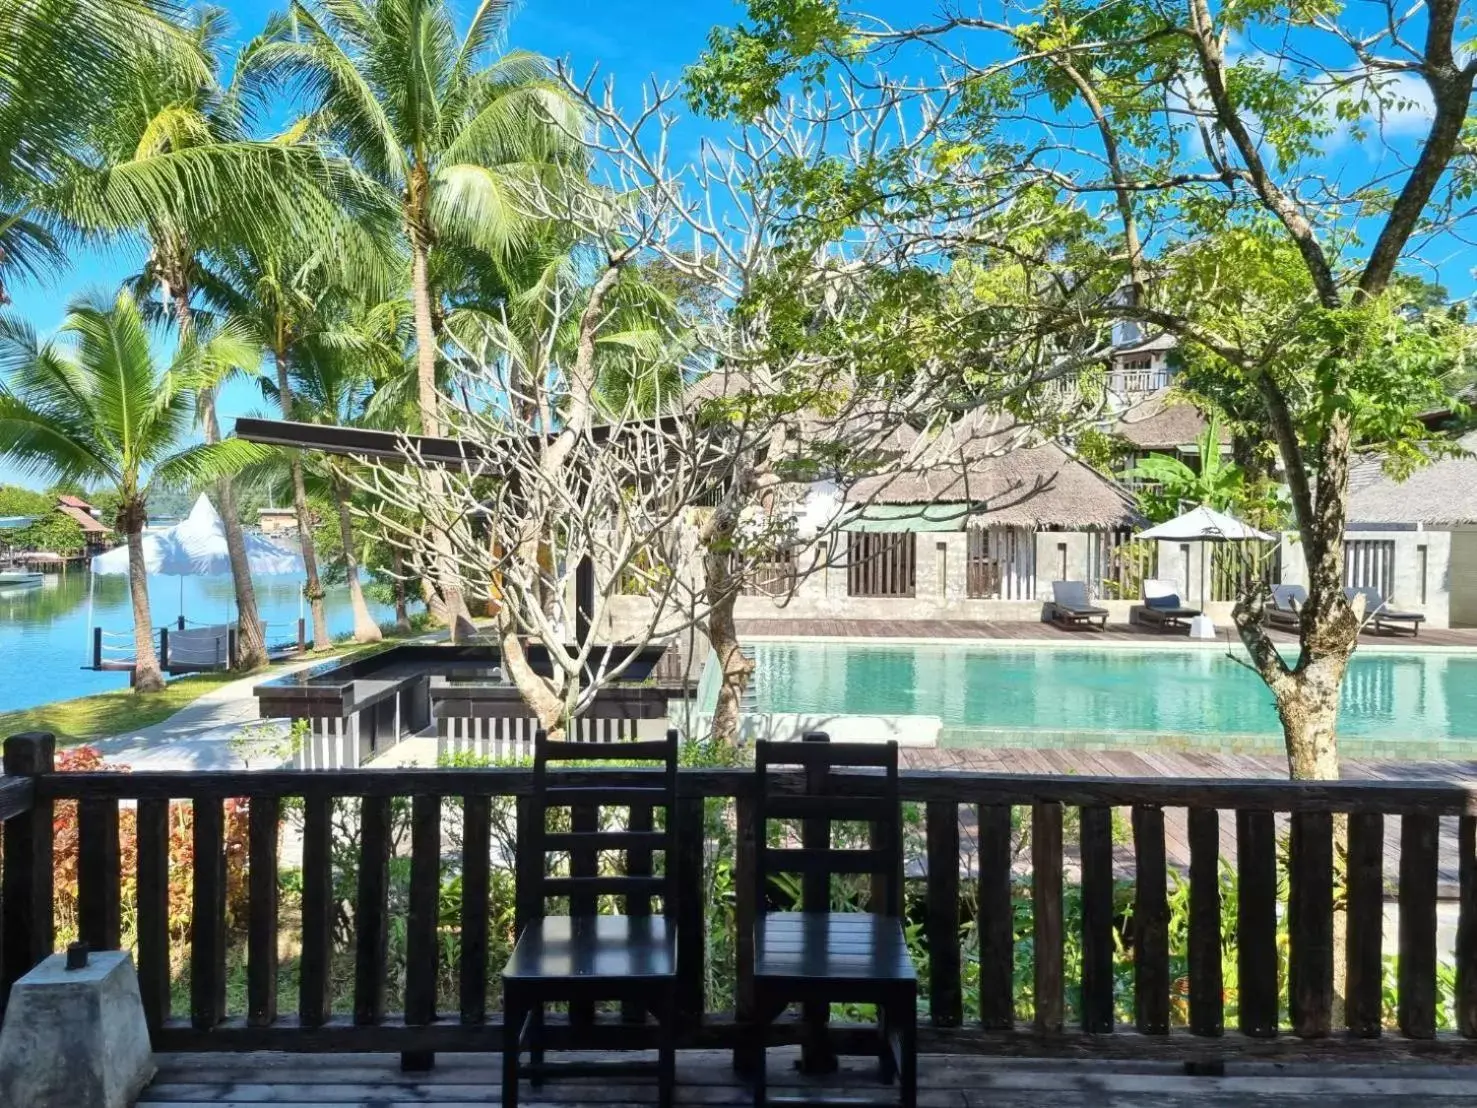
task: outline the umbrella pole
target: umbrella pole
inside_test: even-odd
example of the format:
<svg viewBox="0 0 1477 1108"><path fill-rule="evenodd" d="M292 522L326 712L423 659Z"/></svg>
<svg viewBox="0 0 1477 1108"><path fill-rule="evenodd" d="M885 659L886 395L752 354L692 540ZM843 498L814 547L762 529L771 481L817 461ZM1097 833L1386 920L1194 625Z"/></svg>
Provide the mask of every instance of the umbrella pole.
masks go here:
<svg viewBox="0 0 1477 1108"><path fill-rule="evenodd" d="M91 652L93 637L94 607L94 595L96 575L89 567L89 588L87 610L87 649Z"/></svg>

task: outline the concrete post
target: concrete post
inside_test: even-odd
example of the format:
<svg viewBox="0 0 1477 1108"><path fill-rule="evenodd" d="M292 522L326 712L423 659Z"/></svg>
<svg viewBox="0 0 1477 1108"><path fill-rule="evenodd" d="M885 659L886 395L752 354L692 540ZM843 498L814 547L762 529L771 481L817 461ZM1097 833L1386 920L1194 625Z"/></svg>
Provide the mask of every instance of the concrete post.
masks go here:
<svg viewBox="0 0 1477 1108"><path fill-rule="evenodd" d="M128 1108L152 1078L155 1070L137 978L130 953L114 951L87 956L84 947L70 955L51 955L14 984L5 1022L0 1034L0 1104L44 1108Z"/></svg>

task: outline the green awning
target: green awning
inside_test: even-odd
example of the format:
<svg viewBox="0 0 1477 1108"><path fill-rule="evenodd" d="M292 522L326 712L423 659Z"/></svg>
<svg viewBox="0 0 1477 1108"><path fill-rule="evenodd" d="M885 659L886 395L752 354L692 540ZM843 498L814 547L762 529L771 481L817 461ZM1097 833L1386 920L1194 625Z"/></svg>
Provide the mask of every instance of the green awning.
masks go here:
<svg viewBox="0 0 1477 1108"><path fill-rule="evenodd" d="M972 505L967 502L954 502L910 505L902 504L875 504L864 507L859 516L845 523L843 530L877 532L954 532L966 530L969 521Z"/></svg>

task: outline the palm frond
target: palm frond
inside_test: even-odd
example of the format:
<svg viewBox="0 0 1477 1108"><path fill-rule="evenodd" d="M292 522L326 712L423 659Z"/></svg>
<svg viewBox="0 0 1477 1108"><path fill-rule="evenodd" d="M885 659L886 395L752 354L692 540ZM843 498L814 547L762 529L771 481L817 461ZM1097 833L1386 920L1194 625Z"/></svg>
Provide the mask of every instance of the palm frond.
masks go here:
<svg viewBox="0 0 1477 1108"><path fill-rule="evenodd" d="M158 460L149 471L147 488L152 491L155 487L191 488L228 478L267 460L272 452L271 448L234 438L227 438L217 443L196 445L176 452Z"/></svg>

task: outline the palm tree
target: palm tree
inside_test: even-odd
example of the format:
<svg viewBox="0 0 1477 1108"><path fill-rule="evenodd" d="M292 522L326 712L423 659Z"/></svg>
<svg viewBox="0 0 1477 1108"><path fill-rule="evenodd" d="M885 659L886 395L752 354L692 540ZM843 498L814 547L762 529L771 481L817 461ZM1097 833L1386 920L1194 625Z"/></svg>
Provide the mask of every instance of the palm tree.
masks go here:
<svg viewBox="0 0 1477 1108"><path fill-rule="evenodd" d="M114 302L84 299L73 303L58 336L43 343L25 321L0 315L0 368L9 383L0 392L0 452L22 470L46 475L55 480L105 486L116 493L119 504L115 526L127 536L135 645L135 688L144 692L162 689L163 679L153 644L142 539L150 492L164 485L183 486L221 478L264 457L264 449L239 440L189 446L193 396L254 354L250 345L228 330L204 340L191 335L179 344L168 366L157 364L143 310L132 295L122 291Z"/></svg>
<svg viewBox="0 0 1477 1108"><path fill-rule="evenodd" d="M370 307L349 303L339 317L304 340L293 363L294 416L305 421L338 426L365 425L376 383L374 369L386 362L398 360L404 348L399 335L399 304L388 302ZM383 635L367 608L359 572L360 560L352 519L353 487L350 478L351 459L327 455L313 456L308 471L336 508L354 620L354 637L357 642L378 642Z"/></svg>
<svg viewBox="0 0 1477 1108"><path fill-rule="evenodd" d="M55 180L70 171L89 130L107 118L142 64L177 81L201 80L208 68L198 46L171 20L176 6L169 0L33 0L0 2L0 8L0 136L0 306L9 302L4 279L9 271L30 275L60 266L65 225L47 199ZM149 182L136 182L135 202L148 203Z"/></svg>
<svg viewBox="0 0 1477 1108"><path fill-rule="evenodd" d="M235 101L216 81L215 66L226 21L220 8L201 9L190 35L211 66L203 78L187 80L163 65L140 64L113 111L87 134L92 160L64 177L52 192L52 204L73 223L94 232L127 232L142 235L150 250L142 281L157 287L172 315L182 342L188 340L196 325L193 299L200 272L199 252L205 248L306 238L327 241L342 218L334 200L344 180L318 150L294 134L279 142L249 139ZM240 626L238 659L248 669L264 664L268 655L231 480L223 479L215 490L229 549ZM206 443L222 439L213 385L196 396L195 408ZM149 183L145 204L136 197L139 182Z"/></svg>
<svg viewBox="0 0 1477 1108"><path fill-rule="evenodd" d="M438 396L438 353L446 306L433 280L433 254L439 247L476 250L494 260L511 258L542 225L520 209L519 192L535 186L550 187L583 174L582 120L574 101L552 80L549 63L535 55L513 50L493 59L494 44L506 29L512 6L499 0L481 0L464 34L458 36L447 0L296 0L242 56L246 79L301 90L351 160L398 199L401 222L410 248L420 430L433 436L442 433ZM450 571L437 574L449 622L466 612ZM450 540L436 536L437 560L444 565L450 561Z"/></svg>
<svg viewBox="0 0 1477 1108"><path fill-rule="evenodd" d="M373 235L355 234L357 224L322 249L299 243L276 243L265 248L216 251L207 261L198 283L208 302L252 338L269 357L275 372L275 399L285 419L299 419L293 383L294 366L302 344L325 326L323 307L348 285L375 295L388 291L391 262ZM316 553L303 456L294 450L287 457L291 494L297 521L312 617L314 650L327 649L331 644Z"/></svg>

